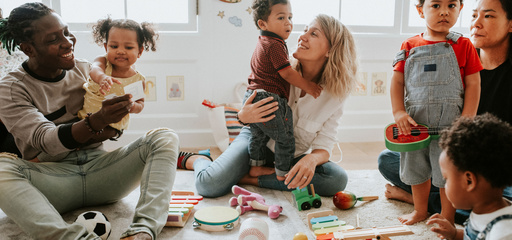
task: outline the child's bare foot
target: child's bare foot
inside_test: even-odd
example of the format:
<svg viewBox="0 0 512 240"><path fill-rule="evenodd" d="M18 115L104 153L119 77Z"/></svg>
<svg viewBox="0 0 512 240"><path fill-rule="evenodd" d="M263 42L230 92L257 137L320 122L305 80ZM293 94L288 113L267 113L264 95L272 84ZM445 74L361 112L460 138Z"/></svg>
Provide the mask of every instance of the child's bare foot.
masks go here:
<svg viewBox="0 0 512 240"><path fill-rule="evenodd" d="M402 201L411 204L413 204L413 199L412 194L407 192L399 187L393 186L390 184L386 184L385 187L386 187L385 196L386 198L391 199Z"/></svg>
<svg viewBox="0 0 512 240"><path fill-rule="evenodd" d="M282 181L283 181L287 178L284 176L278 176L276 175L277 180Z"/></svg>
<svg viewBox="0 0 512 240"><path fill-rule="evenodd" d="M398 217L398 220L403 224L407 225L411 225L424 220L428 218L429 217L429 213L427 212L421 212L421 213L415 210L412 213Z"/></svg>
<svg viewBox="0 0 512 240"><path fill-rule="evenodd" d="M238 184L241 185L249 185L258 186L258 179L257 177L253 177L248 174L246 174L239 180Z"/></svg>
<svg viewBox="0 0 512 240"><path fill-rule="evenodd" d="M151 234L150 236L148 233L142 232L143 233L134 234L136 235L129 236L125 238L122 238L122 240L152 240Z"/></svg>
<svg viewBox="0 0 512 240"><path fill-rule="evenodd" d="M252 166L249 172L249 175L252 177L258 177L264 175L270 175L276 172L274 168L266 167L256 166Z"/></svg>

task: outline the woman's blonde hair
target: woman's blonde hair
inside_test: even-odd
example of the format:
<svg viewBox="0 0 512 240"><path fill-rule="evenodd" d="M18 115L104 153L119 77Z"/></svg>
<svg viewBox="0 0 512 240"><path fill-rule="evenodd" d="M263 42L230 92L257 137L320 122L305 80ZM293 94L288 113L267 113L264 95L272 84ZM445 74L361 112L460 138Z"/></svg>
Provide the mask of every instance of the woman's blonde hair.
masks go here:
<svg viewBox="0 0 512 240"><path fill-rule="evenodd" d="M351 91L356 81L356 76L358 68L358 62L355 43L351 32L340 21L333 17L323 14L319 14L314 19L320 26L326 37L330 45L329 56L322 72L320 79L317 79L317 83L323 86L324 90L342 99L346 98ZM300 68L300 64L296 67Z"/></svg>

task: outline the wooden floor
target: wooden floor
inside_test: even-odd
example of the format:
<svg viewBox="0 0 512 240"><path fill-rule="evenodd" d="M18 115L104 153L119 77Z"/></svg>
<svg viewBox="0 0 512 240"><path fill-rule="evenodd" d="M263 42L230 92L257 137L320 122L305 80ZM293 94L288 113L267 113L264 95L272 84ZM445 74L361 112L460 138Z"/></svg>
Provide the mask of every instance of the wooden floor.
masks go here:
<svg viewBox="0 0 512 240"><path fill-rule="evenodd" d="M377 169L377 159L380 152L385 149L384 142L359 142L357 143L339 143L340 148L343 153L342 161L338 163L341 166L346 170L356 170L373 169ZM337 162L340 158L340 152L336 145L333 150L333 156L330 161ZM210 147L210 152L213 159L215 159L221 154L220 150L216 147ZM180 150L190 152L196 152L207 148L183 148Z"/></svg>

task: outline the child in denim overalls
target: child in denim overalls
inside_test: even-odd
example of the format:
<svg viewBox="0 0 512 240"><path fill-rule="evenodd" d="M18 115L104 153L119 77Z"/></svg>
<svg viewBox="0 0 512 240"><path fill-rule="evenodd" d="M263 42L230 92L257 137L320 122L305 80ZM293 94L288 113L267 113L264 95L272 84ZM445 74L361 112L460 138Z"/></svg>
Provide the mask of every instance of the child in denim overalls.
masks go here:
<svg viewBox="0 0 512 240"><path fill-rule="evenodd" d="M251 167L249 174L253 177L272 174L260 166L266 166L265 153L266 145L270 138L275 140L275 166L276 178L281 181L285 180L285 176L291 168L295 152L295 143L294 139L292 113L287 101L291 83L317 99L322 89L316 83L306 80L296 71L292 69L288 57L288 51L284 41L288 38L293 28L291 6L288 0L254 0L252 7L255 24L262 31L251 60L251 73L248 79L249 85L243 101L244 103L255 91L256 93L253 103L272 96L278 103L279 109L274 112L275 118L263 123L250 123L251 136L249 146L250 163Z"/></svg>
<svg viewBox="0 0 512 240"><path fill-rule="evenodd" d="M459 33L450 32L450 28L455 24L462 8L462 0L456 2L448 0L435 1L429 0L420 0L417 9L420 16L426 20L427 30L423 33L408 39L402 43L401 51L396 56L393 64L394 70L391 86L391 96L394 119L399 129L400 134L411 135L411 127L421 123L433 128L450 126L455 119L460 116L474 116L477 110L480 92L480 80L479 71L483 69L476 52L469 39L462 37ZM400 222L410 225L428 218L428 200L431 184L440 188L442 209L442 214L453 223L455 210L448 201L444 192L444 181L440 171L438 160L441 151L438 145L438 141L434 139L429 146L423 149L401 154L400 167L400 177L403 182L411 186L414 205L414 211L409 214L399 217Z"/></svg>
<svg viewBox="0 0 512 240"><path fill-rule="evenodd" d="M446 239L512 239L512 203L502 196L505 187L512 185L512 162L509 158L512 154L512 127L507 123L490 114L486 113L475 117L474 119L462 117L455 123L452 128L442 134L440 144L443 151L440 157L440 165L442 173L446 180L446 185L445 189L446 195L455 208L473 210L465 224L465 229L456 229L454 225L445 218L438 214L433 215L426 224L437 224L431 230Z"/></svg>

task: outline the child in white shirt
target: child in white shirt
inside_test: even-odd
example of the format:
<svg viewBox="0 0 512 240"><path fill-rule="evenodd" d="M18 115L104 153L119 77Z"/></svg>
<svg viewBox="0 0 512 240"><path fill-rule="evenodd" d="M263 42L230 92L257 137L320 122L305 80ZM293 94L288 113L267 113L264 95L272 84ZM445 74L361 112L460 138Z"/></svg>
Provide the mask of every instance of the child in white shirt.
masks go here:
<svg viewBox="0 0 512 240"><path fill-rule="evenodd" d="M445 218L439 214L435 214L428 220L426 224L437 224L430 229L441 238L448 239L512 239L512 207L511 202L503 198L503 191L505 187L512 185L511 173L512 169L512 162L510 158L512 154L512 127L489 113L472 118L460 117L449 130L444 132L441 137L440 145L443 150L439 160L442 174L446 181L445 190L448 199L456 209L464 209L473 210L465 224L465 229L458 229Z"/></svg>

